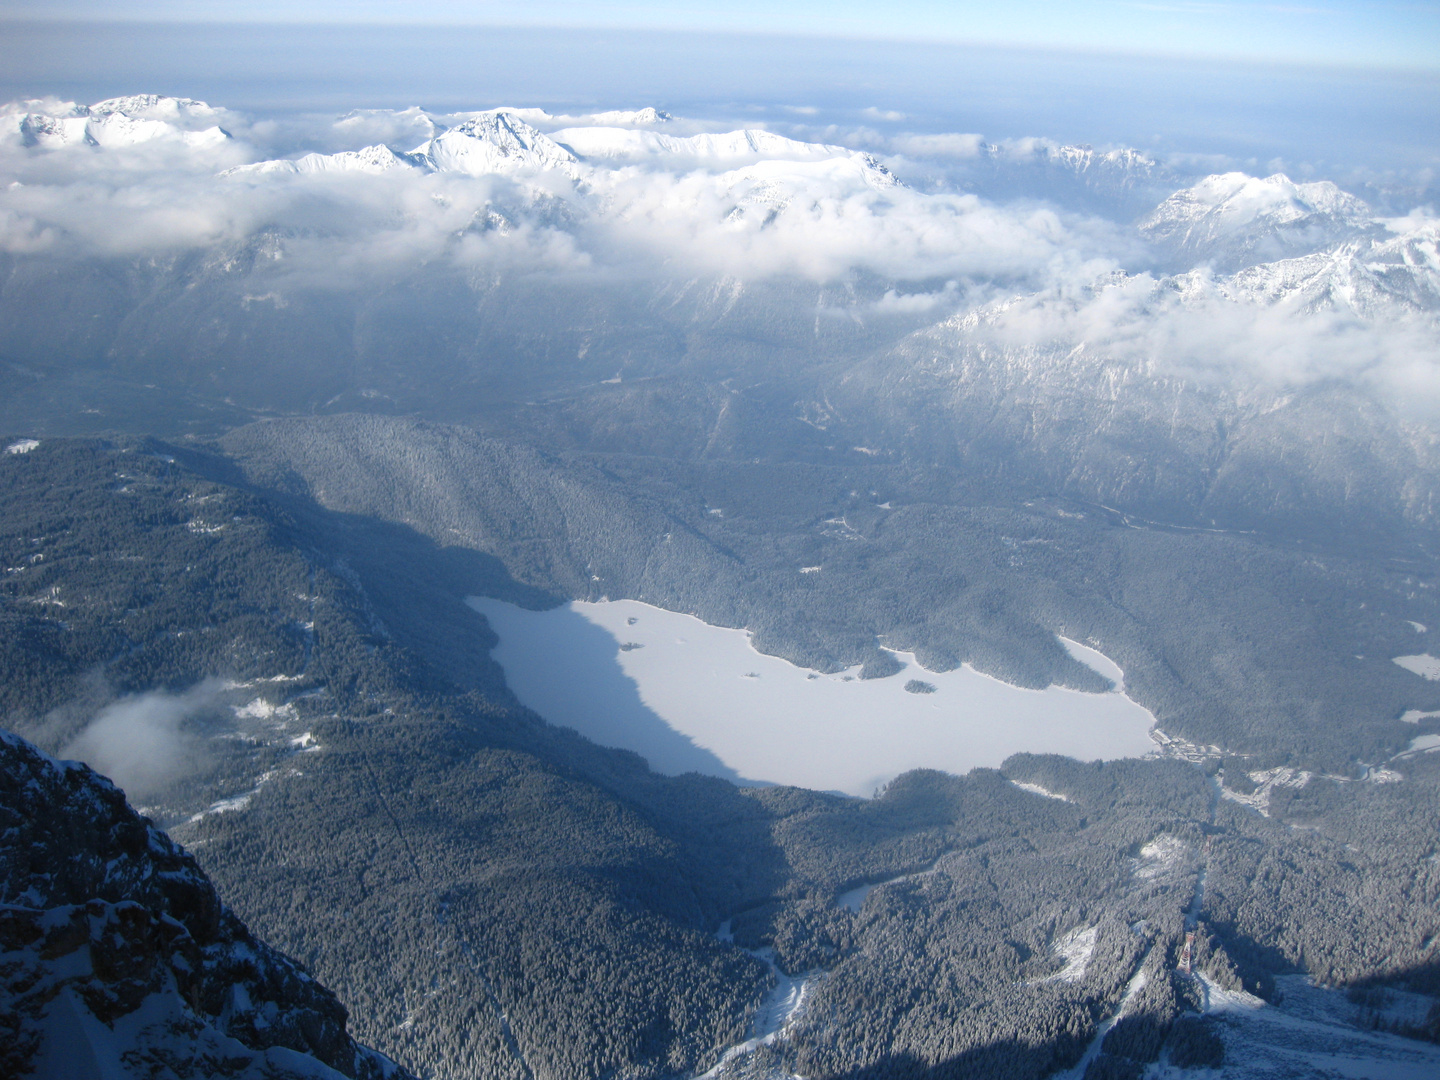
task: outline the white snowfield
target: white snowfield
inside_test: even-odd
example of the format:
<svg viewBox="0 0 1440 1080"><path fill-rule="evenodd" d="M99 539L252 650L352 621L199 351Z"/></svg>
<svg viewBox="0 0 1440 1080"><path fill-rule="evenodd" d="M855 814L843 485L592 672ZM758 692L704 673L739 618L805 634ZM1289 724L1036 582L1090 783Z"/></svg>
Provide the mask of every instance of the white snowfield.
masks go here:
<svg viewBox="0 0 1440 1080"><path fill-rule="evenodd" d="M976 766L996 766L1016 751L1053 752L1085 759L1143 756L1155 749L1149 733L1155 718L1122 692L1086 693L1054 686L1039 691L1016 687L964 667L948 672L925 672L910 653L895 654L905 669L885 679L861 680L857 669L825 675L755 651L747 631L711 626L694 617L630 600L573 603L544 612L528 611L496 600L472 597L468 603L487 618L500 639L494 653L518 699L554 724L573 728L600 744L634 750L665 775L694 771L740 780L797 785L864 796L910 768L934 768L961 774ZM934 693L906 693L905 684L916 677L936 687ZM1105 660L1102 673L1114 678L1120 671Z"/></svg>
<svg viewBox="0 0 1440 1080"><path fill-rule="evenodd" d="M1393 662L1403 668L1431 681L1440 680L1440 659L1427 653L1394 657Z"/></svg>

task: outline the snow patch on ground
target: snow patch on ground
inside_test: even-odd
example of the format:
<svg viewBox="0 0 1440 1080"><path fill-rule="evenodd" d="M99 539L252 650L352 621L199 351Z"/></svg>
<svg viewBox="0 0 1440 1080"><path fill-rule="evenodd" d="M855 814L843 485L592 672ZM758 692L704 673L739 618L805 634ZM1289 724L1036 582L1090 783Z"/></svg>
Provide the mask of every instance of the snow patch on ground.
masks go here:
<svg viewBox="0 0 1440 1080"><path fill-rule="evenodd" d="M277 705L262 698L256 698L241 706L234 707L233 711L238 718L245 719L260 719L271 720L276 719L287 721L295 718L295 708L289 703Z"/></svg>
<svg viewBox="0 0 1440 1080"><path fill-rule="evenodd" d="M1113 1027L1126 1015L1134 998L1144 987L1148 980L1144 967L1145 961L1142 957L1139 967L1128 982L1116 1012L1099 1025L1094 1036L1081 1059L1072 1069L1059 1075L1068 1080L1083 1080L1090 1064L1101 1052L1105 1038Z"/></svg>
<svg viewBox="0 0 1440 1080"><path fill-rule="evenodd" d="M894 653L902 671L884 679L859 679L859 668L833 674L811 671L753 649L748 631L711 626L695 617L628 600L572 603L545 612L528 611L493 599L470 598L469 604L485 616L501 640L493 653L518 699L551 722L572 728L599 743L640 752L658 772L674 775L693 770L730 779L781 783L866 796L900 773L923 766L962 774L977 766L997 767L1014 752L1060 753L1086 760L1144 756L1154 748L1149 736L1155 717L1120 691L1092 694L1055 686L1040 691L1016 687L963 666L948 672L926 672L910 653ZM1096 651L1077 645L1092 666L1121 684L1124 673ZM937 688L934 694L905 693L904 684L917 676Z"/></svg>
<svg viewBox="0 0 1440 1080"><path fill-rule="evenodd" d="M266 784L278 774L279 770L271 770L258 777L254 787L250 790L229 798L219 800L213 803L205 810L191 816L188 820L189 825L195 823L210 815L241 811L247 808L252 800Z"/></svg>
<svg viewBox="0 0 1440 1080"><path fill-rule="evenodd" d="M39 447L40 441L33 439L22 439L11 444L6 447L7 454L25 454Z"/></svg>
<svg viewBox="0 0 1440 1080"><path fill-rule="evenodd" d="M1188 849L1184 842L1173 836L1164 835L1156 838L1142 847L1134 867L1134 876L1142 880L1150 880L1167 875L1181 868L1186 861Z"/></svg>
<svg viewBox="0 0 1440 1080"><path fill-rule="evenodd" d="M1068 796L1060 793L1053 792L1037 784L1015 780L1011 780L1010 783L1021 790L1048 798L1066 802L1071 801Z"/></svg>
<svg viewBox="0 0 1440 1080"><path fill-rule="evenodd" d="M1392 658L1394 663L1428 680L1440 680L1440 659L1425 653L1415 655L1401 656Z"/></svg>
<svg viewBox="0 0 1440 1080"><path fill-rule="evenodd" d="M1440 711L1425 711L1413 709L1404 712L1400 718L1402 722L1418 724L1422 720L1440 717Z"/></svg>
<svg viewBox="0 0 1440 1080"><path fill-rule="evenodd" d="M1083 981L1095 949L1098 927L1092 926L1073 929L1052 945L1052 951L1065 965L1063 969L1041 981L1074 983Z"/></svg>
<svg viewBox="0 0 1440 1080"><path fill-rule="evenodd" d="M1411 620L1406 620L1410 626L1414 628L1417 633L1426 633L1427 629L1426 625L1417 621Z"/></svg>

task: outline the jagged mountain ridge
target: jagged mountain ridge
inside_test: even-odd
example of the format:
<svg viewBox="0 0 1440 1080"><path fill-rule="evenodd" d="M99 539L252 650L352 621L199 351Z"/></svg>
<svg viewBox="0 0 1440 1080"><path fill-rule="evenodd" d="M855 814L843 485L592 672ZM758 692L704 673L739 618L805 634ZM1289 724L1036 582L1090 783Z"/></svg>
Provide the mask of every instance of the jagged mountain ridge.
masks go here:
<svg viewBox="0 0 1440 1080"><path fill-rule="evenodd" d="M122 149L156 141L175 141L193 149L212 148L232 138L218 123L220 112L199 101L146 94L113 98L88 106L69 104L58 111L51 102L37 101L13 103L0 112L0 120L12 136L18 136L25 146L52 149L81 145L104 149Z"/></svg>
<svg viewBox="0 0 1440 1080"><path fill-rule="evenodd" d="M7 1074L87 1080L152 1068L173 1076L351 1078L355 1080L405 1080L410 1075L382 1056L351 1041L344 1007L296 963L255 938L219 898L195 860L129 807L122 792L81 763L56 761L10 733L0 731L0 944L5 982L0 988L0 1068Z"/></svg>
<svg viewBox="0 0 1440 1080"><path fill-rule="evenodd" d="M1440 306L1440 225L1422 220L1412 224L1402 220L1391 223L1391 235L1352 241L1307 255L1249 267L1214 282L1222 295L1255 303L1282 305L1305 313L1328 312L1350 313L1367 320L1383 320L1399 313L1435 312Z"/></svg>
<svg viewBox="0 0 1440 1080"><path fill-rule="evenodd" d="M1395 387L1364 383L1361 359L1352 361L1361 378L1314 378L1304 367L1337 354L1326 338L1350 335L1354 352L1400 348L1434 335L1440 303L1440 270L1434 223L1394 221L1391 232L1217 277L1207 269L1162 277L1111 275L1084 289L1012 297L914 333L890 352L866 360L839 377L825 399L831 414L855 423L854 441L873 446L898 437L907 454L941 454L981 472L1031 478L1080 498L1183 524L1249 529L1326 527L1325 521L1378 535L1380 521L1433 526L1440 480L1433 421L1424 413L1407 413ZM1288 362L1265 367L1226 357L1224 332L1195 335L1195 328L1216 323L1270 344L1277 354L1287 335L1299 343ZM1183 352L1186 335L1208 342L1209 352Z"/></svg>

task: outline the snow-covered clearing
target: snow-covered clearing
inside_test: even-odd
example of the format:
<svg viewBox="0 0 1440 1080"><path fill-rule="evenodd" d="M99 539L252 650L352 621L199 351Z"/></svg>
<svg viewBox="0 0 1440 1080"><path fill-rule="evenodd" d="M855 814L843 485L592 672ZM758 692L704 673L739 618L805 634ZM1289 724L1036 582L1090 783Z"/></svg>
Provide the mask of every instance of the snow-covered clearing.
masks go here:
<svg viewBox="0 0 1440 1080"><path fill-rule="evenodd" d="M663 774L697 771L730 779L791 784L864 796L908 769L926 767L961 773L978 766L997 766L1014 752L1061 753L1086 760L1142 756L1154 749L1149 733L1155 718L1122 692L1087 693L1054 686L1039 691L1017 687L964 667L948 672L926 672L909 653L896 653L903 670L885 679L861 680L858 669L825 675L755 651L747 631L711 626L697 618L635 601L576 602L545 612L528 611L493 599L471 598L468 603L487 618L501 641L493 652L517 698L550 721L577 730L598 743L637 751ZM1073 654L1122 686L1123 672L1095 650L1066 641ZM933 694L905 693L905 683L919 676L937 689Z"/></svg>
<svg viewBox="0 0 1440 1080"><path fill-rule="evenodd" d="M1223 786L1218 790L1221 797L1250 807L1267 817L1271 791L1277 788L1304 788L1314 776L1311 772L1285 767L1278 767L1273 769L1248 772L1247 776L1257 786L1250 793L1242 793Z"/></svg>
<svg viewBox="0 0 1440 1080"><path fill-rule="evenodd" d="M1392 658L1394 663L1428 680L1440 680L1440 659L1426 653L1421 654L1402 656Z"/></svg>
<svg viewBox="0 0 1440 1080"><path fill-rule="evenodd" d="M1226 1063L1219 1076L1263 1080L1303 1076L1374 1080L1427 1080L1440 1075L1440 1047L1357 1025L1357 1010L1342 991L1313 987L1305 976L1277 977L1278 1003L1273 1005L1242 991L1226 991L1199 973L1206 1011L1223 1019Z"/></svg>
<svg viewBox="0 0 1440 1080"><path fill-rule="evenodd" d="M1162 835L1149 842L1141 848L1139 856L1134 862L1134 876L1141 880L1150 880L1167 875L1181 868L1186 861L1188 849L1184 842L1174 836Z"/></svg>
<svg viewBox="0 0 1440 1080"><path fill-rule="evenodd" d="M1413 738L1406 750L1396 755L1395 760L1399 760L1420 754L1440 751L1440 734L1428 734Z"/></svg>
<svg viewBox="0 0 1440 1080"><path fill-rule="evenodd" d="M294 719L296 714L294 706L288 703L277 705L263 698L258 697L243 705L231 707L238 719L261 719L268 720L279 719L283 721Z"/></svg>
<svg viewBox="0 0 1440 1080"><path fill-rule="evenodd" d="M1052 947L1054 954L1066 964L1061 971L1042 980L1046 982L1054 981L1072 983L1083 981L1095 949L1098 927L1092 926L1076 928L1057 940Z"/></svg>
<svg viewBox="0 0 1440 1080"><path fill-rule="evenodd" d="M1424 711L1415 709L1411 709L1404 712L1400 718L1402 722L1418 724L1422 720L1440 717L1440 711Z"/></svg>
<svg viewBox="0 0 1440 1080"><path fill-rule="evenodd" d="M10 454L25 454L39 447L40 441L33 439L22 439L6 446L6 452Z"/></svg>

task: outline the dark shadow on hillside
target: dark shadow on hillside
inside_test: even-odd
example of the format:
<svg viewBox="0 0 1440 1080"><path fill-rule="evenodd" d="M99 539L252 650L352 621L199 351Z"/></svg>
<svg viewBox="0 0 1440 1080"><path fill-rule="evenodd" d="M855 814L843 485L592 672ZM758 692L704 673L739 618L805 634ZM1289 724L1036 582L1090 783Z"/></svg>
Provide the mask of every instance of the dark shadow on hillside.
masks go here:
<svg viewBox="0 0 1440 1080"><path fill-rule="evenodd" d="M369 604L373 630L405 647L418 661L410 673L414 688L427 692L473 691L501 704L520 705L490 653L499 641L485 617L465 602L467 596L485 597L536 612L560 607L569 598L517 581L497 557L462 546L445 546L413 528L371 516L332 511L318 504L300 484L258 488L267 499L278 502L296 519L312 549L361 590ZM715 755L672 727L642 701L636 684L619 665L619 644L612 635L569 610L552 612L558 623L546 646L563 652L565 680L585 705L586 720L569 725L596 744L638 752L656 771L671 775L695 772L742 784L747 782ZM185 464L223 483L258 490L230 459L182 450ZM175 447L156 443L170 453Z"/></svg>
<svg viewBox="0 0 1440 1080"><path fill-rule="evenodd" d="M676 730L642 701L637 684L619 664L620 642L610 633L567 607L544 613L545 626L526 628L537 636L536 647L552 650L564 660L556 666L563 672L563 686L555 687L555 693L566 700L569 717L563 720L552 717L545 718L572 728L600 745L630 749L644 757L654 770L671 776L695 772L739 783L747 782L710 751L697 745L691 738ZM477 600L482 609L497 597Z"/></svg>
<svg viewBox="0 0 1440 1080"><path fill-rule="evenodd" d="M1008 1038L966 1050L950 1058L931 1064L908 1051L886 1057L870 1065L839 1074L845 1080L1028 1080L1048 1076L1059 1070L1073 1066L1084 1052L1086 1042L1073 1036L1050 1042L1038 1036L1034 1044Z"/></svg>

